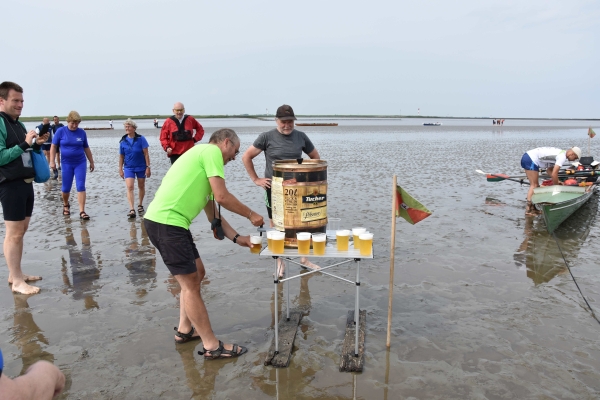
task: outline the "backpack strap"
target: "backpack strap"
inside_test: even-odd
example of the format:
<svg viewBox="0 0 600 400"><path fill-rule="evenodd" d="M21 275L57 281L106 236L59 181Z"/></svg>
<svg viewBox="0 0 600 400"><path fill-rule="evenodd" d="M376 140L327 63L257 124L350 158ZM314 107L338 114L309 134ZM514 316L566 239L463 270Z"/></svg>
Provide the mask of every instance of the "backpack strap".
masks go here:
<svg viewBox="0 0 600 400"><path fill-rule="evenodd" d="M188 115L184 115L183 119L182 120L180 124L179 120L174 116L171 116L170 119L174 121L178 129L178 133L179 132L183 133L185 130L184 126L185 124L186 118L187 120Z"/></svg>

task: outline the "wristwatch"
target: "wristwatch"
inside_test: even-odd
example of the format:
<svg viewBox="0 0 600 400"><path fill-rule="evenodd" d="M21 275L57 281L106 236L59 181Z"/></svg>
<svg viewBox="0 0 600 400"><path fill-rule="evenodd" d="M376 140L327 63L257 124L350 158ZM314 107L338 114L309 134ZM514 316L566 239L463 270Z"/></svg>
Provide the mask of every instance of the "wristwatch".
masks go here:
<svg viewBox="0 0 600 400"><path fill-rule="evenodd" d="M237 238L241 235L239 234L240 233L236 234L232 240L234 244L237 243Z"/></svg>

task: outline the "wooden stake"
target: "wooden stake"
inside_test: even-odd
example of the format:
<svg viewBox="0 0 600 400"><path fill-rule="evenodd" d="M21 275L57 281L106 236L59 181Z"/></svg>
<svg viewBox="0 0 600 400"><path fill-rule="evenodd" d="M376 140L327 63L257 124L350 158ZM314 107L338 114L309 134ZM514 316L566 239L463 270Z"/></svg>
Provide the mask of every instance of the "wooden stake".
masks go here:
<svg viewBox="0 0 600 400"><path fill-rule="evenodd" d="M393 177L392 200L392 215L391 230L390 253L390 270L389 291L388 312L387 335L386 345L388 349L390 348L391 334L392 305L393 296L394 274L395 241L396 221L396 214L397 192L397 177L395 174Z"/></svg>

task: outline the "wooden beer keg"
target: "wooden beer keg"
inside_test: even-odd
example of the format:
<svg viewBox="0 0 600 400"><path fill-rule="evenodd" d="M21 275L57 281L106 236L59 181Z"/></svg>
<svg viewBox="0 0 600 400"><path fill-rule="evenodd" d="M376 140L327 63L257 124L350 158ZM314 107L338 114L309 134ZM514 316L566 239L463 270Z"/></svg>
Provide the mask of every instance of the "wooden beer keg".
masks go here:
<svg viewBox="0 0 600 400"><path fill-rule="evenodd" d="M272 210L273 221L275 229L286 232L285 247L297 247L296 232L309 232L313 233L326 232L327 218L327 162L322 160L304 159L296 160L281 160L273 162L273 176L271 184Z"/></svg>

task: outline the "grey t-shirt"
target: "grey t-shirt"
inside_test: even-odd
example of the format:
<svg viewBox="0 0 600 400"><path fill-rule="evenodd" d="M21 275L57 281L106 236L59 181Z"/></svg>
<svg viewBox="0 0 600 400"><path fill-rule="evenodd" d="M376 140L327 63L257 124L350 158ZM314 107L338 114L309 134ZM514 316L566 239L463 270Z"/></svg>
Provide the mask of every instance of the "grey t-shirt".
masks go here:
<svg viewBox="0 0 600 400"><path fill-rule="evenodd" d="M266 164L264 178L272 178L273 172L272 165L273 161L287 159L296 159L301 158L303 152L307 154L312 152L315 147L305 133L295 129L288 135L281 134L277 129L274 129L260 134L253 144L257 148L265 152Z"/></svg>

